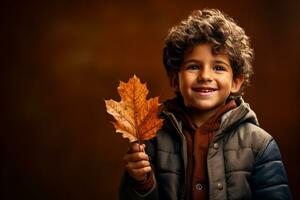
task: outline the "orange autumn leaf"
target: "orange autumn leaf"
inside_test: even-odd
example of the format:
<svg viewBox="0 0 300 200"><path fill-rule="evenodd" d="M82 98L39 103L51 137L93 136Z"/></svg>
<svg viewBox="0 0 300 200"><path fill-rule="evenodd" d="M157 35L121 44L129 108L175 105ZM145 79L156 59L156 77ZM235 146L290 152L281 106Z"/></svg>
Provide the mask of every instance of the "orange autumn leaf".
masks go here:
<svg viewBox="0 0 300 200"><path fill-rule="evenodd" d="M121 133L124 138L128 138L130 142L137 141L147 140L153 138L158 130L160 129L163 123L163 120L157 117L159 101L159 97L151 98L148 101L146 98L149 92L146 86L146 84L142 84L137 76L134 75L127 83L121 82L120 83L117 89L121 99L120 103L113 100L105 100L106 108L107 112L112 115L115 119L114 126L117 132Z"/></svg>

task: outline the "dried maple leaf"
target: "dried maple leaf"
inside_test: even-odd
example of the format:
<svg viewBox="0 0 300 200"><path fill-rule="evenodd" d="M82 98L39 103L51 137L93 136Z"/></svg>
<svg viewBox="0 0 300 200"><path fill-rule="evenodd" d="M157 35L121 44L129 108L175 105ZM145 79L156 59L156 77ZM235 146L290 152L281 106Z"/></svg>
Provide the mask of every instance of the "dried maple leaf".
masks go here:
<svg viewBox="0 0 300 200"><path fill-rule="evenodd" d="M113 100L105 100L106 108L108 113L112 115L117 120L113 123L117 133L118 132L121 133L124 138L128 138L130 142L137 141L147 140L153 138L162 125L163 120L158 118L157 115L159 102L158 97L152 98L148 100L146 98L149 92L146 86L146 84L142 84L137 76L134 75L127 83L121 82L118 87L118 92L121 98L121 102L117 102Z"/></svg>

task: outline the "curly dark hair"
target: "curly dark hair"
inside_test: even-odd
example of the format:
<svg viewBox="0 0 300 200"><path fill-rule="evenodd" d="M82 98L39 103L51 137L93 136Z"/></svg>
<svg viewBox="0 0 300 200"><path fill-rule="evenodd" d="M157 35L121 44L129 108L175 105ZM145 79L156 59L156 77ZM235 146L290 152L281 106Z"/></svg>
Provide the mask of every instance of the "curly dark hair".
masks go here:
<svg viewBox="0 0 300 200"><path fill-rule="evenodd" d="M237 25L235 21L224 13L216 9L204 9L202 10L194 10L189 17L170 29L165 41L165 46L163 50L163 62L171 83L172 87L176 86L176 81L178 78L178 73L184 57L193 47L199 44L209 43L212 44L212 49L213 53L219 53L224 52L228 54L233 73L234 79L240 75L244 75L244 81L239 92L236 94L231 94L231 97L241 96L245 87L249 85L250 81L250 77L253 73L252 67L253 51L250 45L249 38L245 33L244 29Z"/></svg>

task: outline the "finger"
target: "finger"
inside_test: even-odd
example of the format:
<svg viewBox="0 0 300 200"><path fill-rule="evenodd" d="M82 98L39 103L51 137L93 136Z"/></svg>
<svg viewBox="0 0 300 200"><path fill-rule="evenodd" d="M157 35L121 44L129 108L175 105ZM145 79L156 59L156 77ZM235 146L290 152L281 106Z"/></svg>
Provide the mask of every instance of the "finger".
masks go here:
<svg viewBox="0 0 300 200"><path fill-rule="evenodd" d="M140 144L137 142L133 142L129 144L129 147L127 153L139 152L144 151L145 146L144 144Z"/></svg>
<svg viewBox="0 0 300 200"><path fill-rule="evenodd" d="M147 175L145 174L137 176L138 175L131 173L133 172L128 172L131 177L138 181L144 181L146 179Z"/></svg>
<svg viewBox="0 0 300 200"><path fill-rule="evenodd" d="M123 161L126 163L130 162L134 162L144 160L149 160L149 158L147 154L143 152L137 152L135 153L125 154L124 158L123 156Z"/></svg>
<svg viewBox="0 0 300 200"><path fill-rule="evenodd" d="M150 166L150 162L146 160L142 160L144 161L133 162L129 162L125 167L127 169L138 169L146 167L149 167Z"/></svg>
<svg viewBox="0 0 300 200"><path fill-rule="evenodd" d="M128 171L132 177L133 176L135 178L139 177L143 177L148 173L151 171L151 167L149 166L147 167L146 167L138 169L133 169Z"/></svg>

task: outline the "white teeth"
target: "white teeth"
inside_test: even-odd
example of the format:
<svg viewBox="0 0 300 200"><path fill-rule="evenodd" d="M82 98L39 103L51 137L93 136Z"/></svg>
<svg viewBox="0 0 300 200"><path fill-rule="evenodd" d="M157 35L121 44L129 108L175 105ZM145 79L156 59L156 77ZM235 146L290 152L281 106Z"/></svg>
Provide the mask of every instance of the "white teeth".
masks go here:
<svg viewBox="0 0 300 200"><path fill-rule="evenodd" d="M212 92L214 90L208 89L205 89L201 90L201 92Z"/></svg>

